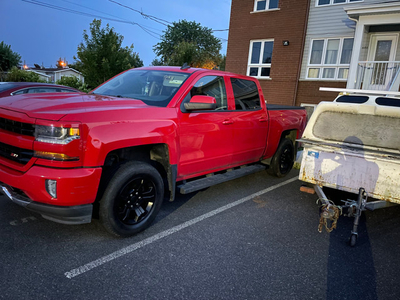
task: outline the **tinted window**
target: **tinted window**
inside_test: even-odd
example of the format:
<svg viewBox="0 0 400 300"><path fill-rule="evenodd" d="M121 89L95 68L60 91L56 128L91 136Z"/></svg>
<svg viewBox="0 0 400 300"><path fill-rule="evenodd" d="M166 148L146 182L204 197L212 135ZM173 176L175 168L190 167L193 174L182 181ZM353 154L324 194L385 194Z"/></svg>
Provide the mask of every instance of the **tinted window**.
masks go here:
<svg viewBox="0 0 400 300"><path fill-rule="evenodd" d="M204 95L214 97L216 100L217 106L216 110L227 110L227 99L225 85L223 77L219 76L206 76L199 79L194 85L190 92L185 98L184 103L190 101L191 97L198 95Z"/></svg>
<svg viewBox="0 0 400 300"><path fill-rule="evenodd" d="M27 93L28 90L27 89L23 89L12 93L12 95L17 95Z"/></svg>
<svg viewBox="0 0 400 300"><path fill-rule="evenodd" d="M359 104L367 102L369 98L368 96L355 96L345 95L340 97L335 100L337 102L354 103Z"/></svg>
<svg viewBox="0 0 400 300"><path fill-rule="evenodd" d="M393 98L389 98L379 97L380 98L376 98L375 102L380 105L389 106L400 107L400 99Z"/></svg>
<svg viewBox="0 0 400 300"><path fill-rule="evenodd" d="M61 89L61 92L67 93L72 92L76 92L78 91L66 89Z"/></svg>
<svg viewBox="0 0 400 300"><path fill-rule="evenodd" d="M58 92L61 90L58 88L30 88L27 93L53 93Z"/></svg>
<svg viewBox="0 0 400 300"><path fill-rule="evenodd" d="M260 109L261 107L260 103L260 99L256 83L253 81L234 78L231 78L231 81L234 94L235 102L235 106L236 110L251 110Z"/></svg>

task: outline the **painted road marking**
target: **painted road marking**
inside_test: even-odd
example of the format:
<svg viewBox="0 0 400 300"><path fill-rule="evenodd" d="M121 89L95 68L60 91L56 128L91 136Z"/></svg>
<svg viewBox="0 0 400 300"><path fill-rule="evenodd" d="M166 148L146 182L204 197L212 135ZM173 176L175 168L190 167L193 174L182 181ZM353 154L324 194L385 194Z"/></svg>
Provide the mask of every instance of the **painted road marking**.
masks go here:
<svg viewBox="0 0 400 300"><path fill-rule="evenodd" d="M123 248L110 254L93 261L84 265L64 273L65 276L70 279L80 275L104 264L132 252L156 241L180 231L181 230L197 223L227 210L250 200L258 196L262 195L292 182L298 180L298 177L294 177L290 179L265 189L229 204L214 210L188 221L164 231L157 234L153 236L131 245Z"/></svg>

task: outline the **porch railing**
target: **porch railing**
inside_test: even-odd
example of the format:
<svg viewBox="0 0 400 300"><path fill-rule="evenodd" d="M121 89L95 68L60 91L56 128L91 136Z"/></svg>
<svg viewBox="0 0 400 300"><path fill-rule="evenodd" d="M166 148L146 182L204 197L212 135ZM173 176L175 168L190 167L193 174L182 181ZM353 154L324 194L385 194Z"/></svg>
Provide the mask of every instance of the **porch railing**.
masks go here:
<svg viewBox="0 0 400 300"><path fill-rule="evenodd" d="M355 88L357 89L372 90L395 91L399 91L400 81L400 61L359 61L357 69L357 74Z"/></svg>

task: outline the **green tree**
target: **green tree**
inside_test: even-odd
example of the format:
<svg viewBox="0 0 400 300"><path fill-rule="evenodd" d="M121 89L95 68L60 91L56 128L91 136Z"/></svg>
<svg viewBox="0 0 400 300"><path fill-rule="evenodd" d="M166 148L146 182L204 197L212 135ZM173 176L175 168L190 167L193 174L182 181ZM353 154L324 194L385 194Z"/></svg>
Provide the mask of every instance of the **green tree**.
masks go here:
<svg viewBox="0 0 400 300"><path fill-rule="evenodd" d="M91 89L96 87L105 81L119 73L130 68L143 66L143 62L137 53L133 52L133 44L129 47L122 47L123 36L115 32L114 28L110 28L108 23L105 28L101 28L101 20L94 20L90 25L89 34L85 29L83 35L83 42L78 46L77 53L77 57L74 57L75 60L74 67L85 75L85 81Z"/></svg>
<svg viewBox="0 0 400 300"><path fill-rule="evenodd" d="M167 26L168 27L161 37L161 41L154 46L153 49L159 59L155 59L165 65L182 65L185 63L189 64L190 66L212 68L218 66L221 60L221 56L219 53L222 46L220 40L213 35L212 30L206 27L202 27L198 22L182 20Z"/></svg>
<svg viewBox="0 0 400 300"><path fill-rule="evenodd" d="M21 61L21 56L17 53L11 50L11 46L6 44L5 44L3 40L0 44L0 71L9 71L12 67L17 66Z"/></svg>
<svg viewBox="0 0 400 300"><path fill-rule="evenodd" d="M151 66L163 66L163 64L161 60L157 58L156 58L152 61Z"/></svg>
<svg viewBox="0 0 400 300"><path fill-rule="evenodd" d="M62 76L61 79L56 81L56 84L58 84L71 87L82 91L87 93L88 91L89 93L89 89L86 83L83 83L78 77L74 76Z"/></svg>
<svg viewBox="0 0 400 300"><path fill-rule="evenodd" d="M41 81L39 75L33 72L23 70L19 69L16 67L12 67L10 71L7 75L6 77L6 81L11 82L46 82L42 80Z"/></svg>

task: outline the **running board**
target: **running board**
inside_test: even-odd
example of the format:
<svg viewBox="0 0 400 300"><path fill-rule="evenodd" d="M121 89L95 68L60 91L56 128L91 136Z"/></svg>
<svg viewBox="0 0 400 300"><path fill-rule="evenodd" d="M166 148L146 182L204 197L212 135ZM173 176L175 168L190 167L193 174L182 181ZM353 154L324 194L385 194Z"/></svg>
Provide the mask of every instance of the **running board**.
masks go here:
<svg viewBox="0 0 400 300"><path fill-rule="evenodd" d="M218 184L231 180L255 173L266 169L265 165L257 164L255 165L245 166L238 169L228 169L225 173L219 174L211 174L204 178L199 179L184 183L178 186L179 190L181 194L187 194L196 191Z"/></svg>

